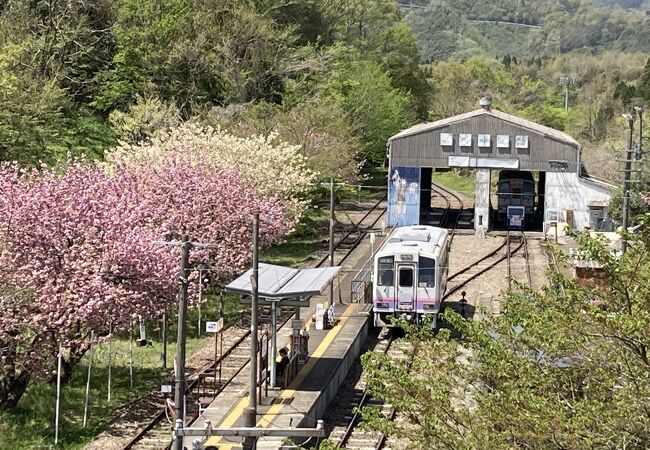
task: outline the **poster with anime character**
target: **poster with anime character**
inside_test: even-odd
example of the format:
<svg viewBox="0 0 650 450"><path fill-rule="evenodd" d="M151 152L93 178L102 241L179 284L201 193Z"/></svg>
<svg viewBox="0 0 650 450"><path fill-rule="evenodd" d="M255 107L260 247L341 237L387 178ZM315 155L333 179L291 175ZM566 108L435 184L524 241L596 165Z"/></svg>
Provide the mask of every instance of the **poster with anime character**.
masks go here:
<svg viewBox="0 0 650 450"><path fill-rule="evenodd" d="M420 188L420 167L395 167L390 172L388 192L388 226L406 226L419 224Z"/></svg>

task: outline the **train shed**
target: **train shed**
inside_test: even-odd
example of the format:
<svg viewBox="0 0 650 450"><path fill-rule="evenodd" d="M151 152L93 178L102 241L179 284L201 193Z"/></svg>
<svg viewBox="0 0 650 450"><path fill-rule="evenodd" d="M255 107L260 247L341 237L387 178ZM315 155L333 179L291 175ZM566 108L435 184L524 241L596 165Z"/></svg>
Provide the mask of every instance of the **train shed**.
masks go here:
<svg viewBox="0 0 650 450"><path fill-rule="evenodd" d="M581 146L575 139L563 132L492 108L490 98L482 98L480 109L434 122L415 125L393 136L388 140L389 178L389 224L400 226L429 223L432 196L431 183L433 172L459 168L475 171L474 209L470 216L472 227L478 232L493 229L496 193L492 189L491 179L497 171L527 171L535 175L535 227L541 229L545 211L562 211L571 226L577 229L589 226L595 229L601 227L607 216L607 207L613 186L588 176L581 160Z"/></svg>

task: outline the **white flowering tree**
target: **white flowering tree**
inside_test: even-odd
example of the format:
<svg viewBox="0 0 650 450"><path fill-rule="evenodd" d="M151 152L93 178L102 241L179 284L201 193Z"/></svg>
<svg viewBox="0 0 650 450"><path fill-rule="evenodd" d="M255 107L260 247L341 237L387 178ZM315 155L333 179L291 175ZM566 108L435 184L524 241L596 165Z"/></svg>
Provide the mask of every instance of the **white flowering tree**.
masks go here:
<svg viewBox="0 0 650 450"><path fill-rule="evenodd" d="M288 219L295 220L299 218L307 207L306 195L316 179L316 173L308 168L306 157L302 155L300 146L287 144L279 139L275 133L265 136L258 135L244 138L235 136L223 130L187 123L168 131L146 142L134 145L125 143L107 153L106 158L109 164L120 164L139 166L159 167L171 158L178 162L224 169L236 169L256 190L262 197L278 199L287 209Z"/></svg>

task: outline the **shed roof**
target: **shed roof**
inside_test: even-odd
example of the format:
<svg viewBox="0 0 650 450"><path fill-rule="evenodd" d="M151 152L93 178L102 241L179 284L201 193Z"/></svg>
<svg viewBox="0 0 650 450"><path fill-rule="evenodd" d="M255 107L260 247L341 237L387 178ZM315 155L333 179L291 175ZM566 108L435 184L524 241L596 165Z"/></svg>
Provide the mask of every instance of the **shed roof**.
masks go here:
<svg viewBox="0 0 650 450"><path fill-rule="evenodd" d="M504 121L510 122L515 125L523 127L560 141L577 146L580 144L569 135L558 130L512 115L494 109L488 110L481 108L476 110L436 121L419 124L404 130L389 138L389 142L396 139L400 139L409 136L444 127L453 123L462 121L482 115L489 115Z"/></svg>
<svg viewBox="0 0 650 450"><path fill-rule="evenodd" d="M323 268L307 269L298 269L264 263L260 263L258 277L258 293L261 298L283 298L300 297L320 294L325 288L340 271L340 266ZM250 295L252 291L251 281L253 270L249 270L233 281L225 287L226 291L231 292Z"/></svg>

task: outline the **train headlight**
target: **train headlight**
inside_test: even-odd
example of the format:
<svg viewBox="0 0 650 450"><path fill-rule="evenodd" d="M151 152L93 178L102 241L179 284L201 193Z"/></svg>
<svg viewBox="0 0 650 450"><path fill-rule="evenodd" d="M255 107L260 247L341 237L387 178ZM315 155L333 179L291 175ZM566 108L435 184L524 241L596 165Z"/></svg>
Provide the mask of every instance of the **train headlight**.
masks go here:
<svg viewBox="0 0 650 450"><path fill-rule="evenodd" d="M428 304L423 304L423 310L426 310L431 311L436 309L436 304L432 303Z"/></svg>
<svg viewBox="0 0 650 450"><path fill-rule="evenodd" d="M385 302L377 302L376 304L376 308L379 309L388 309L389 307L389 303Z"/></svg>

